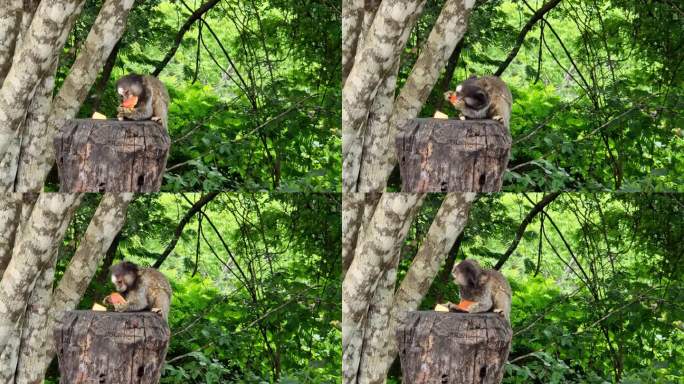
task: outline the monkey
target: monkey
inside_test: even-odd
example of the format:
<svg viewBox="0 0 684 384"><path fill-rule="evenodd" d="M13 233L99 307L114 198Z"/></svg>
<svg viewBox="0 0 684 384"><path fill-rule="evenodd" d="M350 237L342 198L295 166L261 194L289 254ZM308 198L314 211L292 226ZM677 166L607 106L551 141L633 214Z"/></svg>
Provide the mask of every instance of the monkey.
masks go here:
<svg viewBox="0 0 684 384"><path fill-rule="evenodd" d="M144 120L149 119L160 123L168 131L168 105L170 98L167 90L163 83L155 77L149 75L129 74L119 79L116 84L118 94L122 102L117 109L119 120L127 119L134 120Z"/></svg>
<svg viewBox="0 0 684 384"><path fill-rule="evenodd" d="M512 293L511 288L505 277L498 271L493 269L483 269L476 260L466 259L454 266L452 273L455 282L459 287L460 299L475 302L468 307L467 312L472 313L478 313L491 311L502 314L510 324L511 299ZM457 305L450 303L447 306L451 309L460 310Z"/></svg>
<svg viewBox="0 0 684 384"><path fill-rule="evenodd" d="M510 121L512 101L512 95L508 87L499 77L493 76L486 76L478 78L476 76L472 76L457 86L455 91L447 91L444 95L445 99L451 103L455 108L461 112L461 119L484 119L488 118L501 122L508 129L510 129Z"/></svg>
<svg viewBox="0 0 684 384"><path fill-rule="evenodd" d="M115 303L108 295L105 299L105 303L112 304L116 312L139 311L148 310L160 314L166 322L168 319L172 291L171 287L166 277L160 272L153 268L142 268L131 262L123 261L111 267L111 280L115 286L117 292L121 293L126 301L123 303Z"/></svg>

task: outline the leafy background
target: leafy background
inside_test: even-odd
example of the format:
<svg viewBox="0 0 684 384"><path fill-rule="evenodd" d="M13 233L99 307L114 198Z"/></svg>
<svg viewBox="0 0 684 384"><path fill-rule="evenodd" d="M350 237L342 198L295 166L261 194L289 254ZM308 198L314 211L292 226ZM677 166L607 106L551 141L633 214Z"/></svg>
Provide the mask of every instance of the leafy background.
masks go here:
<svg viewBox="0 0 684 384"><path fill-rule="evenodd" d="M514 335L503 383L675 383L684 381L684 269L682 265L684 226L684 196L676 194L563 193L544 209L548 216L538 213L523 231L522 238L501 269L513 288L513 298L511 318ZM436 303L458 302L458 289L450 277L451 265L465 258L472 258L489 267L494 266L511 244L523 219L542 198L541 194L497 194L480 196L471 210L469 223L453 248L419 309L432 310ZM428 197L403 246L399 280L403 277L424 237L443 197L437 194ZM399 383L401 374L398 360L391 369L390 382Z"/></svg>
<svg viewBox="0 0 684 384"><path fill-rule="evenodd" d="M170 92L169 128L172 144L163 186L163 191L226 190L337 191L341 172L340 105L341 27L339 2L264 0L236 1L220 1L189 28L170 62L164 66L159 63L172 48L182 25L204 1L174 0L169 1L147 0L137 2L130 14L125 33L108 61L112 72L103 71L79 113L79 117L89 117L97 110L110 117L116 116L117 97L114 84L118 78L130 72L153 73L156 68L161 68L160 77ZM102 0L87 0L83 11L64 48L56 80L59 87L76 57L101 6ZM49 186L56 189L57 175L53 171Z"/></svg>
<svg viewBox="0 0 684 384"><path fill-rule="evenodd" d="M172 283L173 293L169 323L172 336L161 383L330 383L339 381L341 356L340 210L341 196L337 194L273 193L221 193L190 218L177 243L160 268ZM78 308L89 309L113 290L108 273L108 266L124 258L145 266L154 264L172 239L180 221L191 205L201 198L198 194L139 195L129 208L125 225L107 254ZM58 278L77 246L97 206L99 195L89 195L70 226L60 251ZM59 377L55 360L47 376L47 383L57 383Z"/></svg>
<svg viewBox="0 0 684 384"><path fill-rule="evenodd" d="M512 152L503 188L507 191L587 190L596 191L684 191L684 118L681 112L684 108L684 7L677 1L607 0L562 1L546 14L543 21L536 22L524 39L520 50L501 76L511 89L514 101L510 126L513 139ZM449 60L454 72L445 70L421 112L421 116L432 116L437 109L455 117L456 111L443 102L443 94L471 75L493 74L497 70L514 46L520 32L536 10L550 0L476 1L465 36ZM398 82L402 85L416 60L445 1L428 2L404 52ZM399 176L397 171L391 181L391 188L399 189Z"/></svg>

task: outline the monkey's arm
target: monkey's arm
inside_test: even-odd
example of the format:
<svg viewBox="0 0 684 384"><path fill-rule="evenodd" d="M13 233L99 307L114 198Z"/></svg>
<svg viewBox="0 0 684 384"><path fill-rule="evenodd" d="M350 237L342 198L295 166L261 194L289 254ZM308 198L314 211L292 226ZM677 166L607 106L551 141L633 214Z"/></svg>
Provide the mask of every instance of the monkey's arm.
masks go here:
<svg viewBox="0 0 684 384"><path fill-rule="evenodd" d="M491 309L493 304L492 299L492 295L490 289L486 288L483 293L481 297L473 298L478 300L471 300L475 302L467 309L471 313L477 313L486 312Z"/></svg>
<svg viewBox="0 0 684 384"><path fill-rule="evenodd" d="M135 292L131 292L126 298L126 302L119 304L114 304L115 311L120 312L137 311L141 311L148 308L149 306L146 296L146 293L144 287L139 287Z"/></svg>
<svg viewBox="0 0 684 384"><path fill-rule="evenodd" d="M126 118L132 120L144 120L152 118L153 112L151 102L144 103L146 104L136 106L135 108L127 108L120 106L117 109L119 118Z"/></svg>

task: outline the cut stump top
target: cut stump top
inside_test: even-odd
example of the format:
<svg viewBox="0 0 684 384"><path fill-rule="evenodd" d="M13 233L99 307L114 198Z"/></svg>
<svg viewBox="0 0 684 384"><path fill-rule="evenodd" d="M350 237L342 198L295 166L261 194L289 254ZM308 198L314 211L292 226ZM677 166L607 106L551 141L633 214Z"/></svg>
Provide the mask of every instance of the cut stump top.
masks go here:
<svg viewBox="0 0 684 384"><path fill-rule="evenodd" d="M134 383L145 384L158 383L168 344L170 332L167 324L158 314L150 312L104 312L81 310L67 312L62 320L55 328L54 335L60 372L60 383L76 384L85 383L130 384Z"/></svg>
<svg viewBox="0 0 684 384"><path fill-rule="evenodd" d="M66 121L54 138L55 154L59 171L61 192L159 192L170 147L170 137L161 124L149 120L137 121L121 121L114 119L103 120L91 119L75 119Z"/></svg>
<svg viewBox="0 0 684 384"><path fill-rule="evenodd" d="M496 384L501 382L511 343L512 331L509 324L499 313L480 313L476 314L426 311L408 312L406 320L397 332L403 382L415 384L441 383L448 384Z"/></svg>
<svg viewBox="0 0 684 384"><path fill-rule="evenodd" d="M402 181L402 192L495 192L500 191L508 161L512 139L505 125L493 120L472 120L417 118L407 121L396 138L396 147Z"/></svg>

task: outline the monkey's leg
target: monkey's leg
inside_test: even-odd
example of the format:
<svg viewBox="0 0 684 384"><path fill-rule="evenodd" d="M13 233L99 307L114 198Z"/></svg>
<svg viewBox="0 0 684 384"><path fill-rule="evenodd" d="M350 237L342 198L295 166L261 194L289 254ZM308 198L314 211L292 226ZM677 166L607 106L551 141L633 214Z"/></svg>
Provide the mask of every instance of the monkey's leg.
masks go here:
<svg viewBox="0 0 684 384"><path fill-rule="evenodd" d="M511 107L507 100L500 96L494 96L492 100L490 107L490 114L492 119L501 123L508 128L510 119Z"/></svg>
<svg viewBox="0 0 684 384"><path fill-rule="evenodd" d="M152 108L153 110L151 120L158 122L166 129L168 129L168 106L166 101L158 99L153 103Z"/></svg>
<svg viewBox="0 0 684 384"><path fill-rule="evenodd" d="M156 289L151 291L151 298L150 303L151 311L159 314L166 320L168 319L168 315L170 310L170 298L169 293L161 289Z"/></svg>
<svg viewBox="0 0 684 384"><path fill-rule="evenodd" d="M130 299L125 303L117 304L113 304L115 311L120 312L130 312L141 311L147 309L148 305L146 301L141 301Z"/></svg>
<svg viewBox="0 0 684 384"><path fill-rule="evenodd" d="M511 302L511 297L505 292L501 291L494 294L493 307L493 312L500 313L510 322Z"/></svg>

